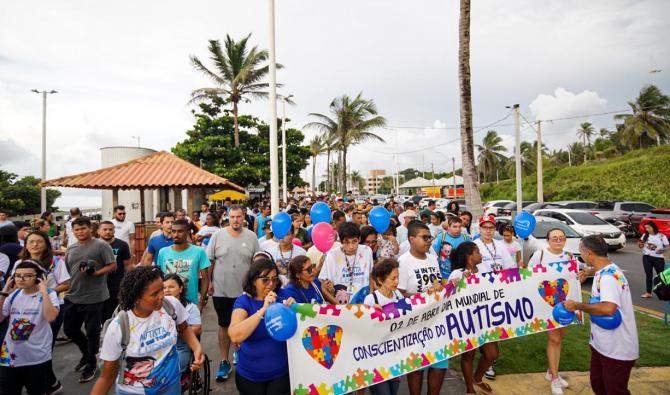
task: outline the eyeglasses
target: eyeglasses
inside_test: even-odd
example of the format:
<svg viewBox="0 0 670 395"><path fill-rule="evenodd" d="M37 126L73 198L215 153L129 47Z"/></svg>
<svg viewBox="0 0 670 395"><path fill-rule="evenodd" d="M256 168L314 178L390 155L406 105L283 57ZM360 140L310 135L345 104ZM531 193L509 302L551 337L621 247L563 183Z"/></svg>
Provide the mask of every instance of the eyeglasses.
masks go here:
<svg viewBox="0 0 670 395"><path fill-rule="evenodd" d="M24 280L29 280L36 277L36 275L32 274L26 274L24 275L20 274L16 274L14 277L19 280L23 281Z"/></svg>
<svg viewBox="0 0 670 395"><path fill-rule="evenodd" d="M271 283L272 283L276 284L279 280L279 278L275 276L276 277L259 277L260 280L262 280L263 285L268 285Z"/></svg>
<svg viewBox="0 0 670 395"><path fill-rule="evenodd" d="M308 273L308 274L312 274L314 270L314 267L311 265L307 267L302 270Z"/></svg>
<svg viewBox="0 0 670 395"><path fill-rule="evenodd" d="M413 236L419 238L426 242L429 242L434 240L434 237L429 235L425 235L427 236Z"/></svg>
<svg viewBox="0 0 670 395"><path fill-rule="evenodd" d="M484 226L480 227L480 229L489 231L494 230L495 230L495 227L493 226Z"/></svg>
<svg viewBox="0 0 670 395"><path fill-rule="evenodd" d="M553 237L549 238L550 241L555 242L561 242L566 240L566 237L564 236L560 236L562 237Z"/></svg>

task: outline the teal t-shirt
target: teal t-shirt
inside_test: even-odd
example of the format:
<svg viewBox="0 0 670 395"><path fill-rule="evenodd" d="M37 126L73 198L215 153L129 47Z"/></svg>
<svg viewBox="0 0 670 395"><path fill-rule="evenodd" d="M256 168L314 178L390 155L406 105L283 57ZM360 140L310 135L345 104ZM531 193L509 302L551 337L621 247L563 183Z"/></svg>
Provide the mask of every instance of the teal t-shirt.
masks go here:
<svg viewBox="0 0 670 395"><path fill-rule="evenodd" d="M162 248L158 254L157 265L164 274L176 273L184 281L187 292L186 297L188 301L197 305L198 303L198 275L199 271L210 267L210 262L204 249L194 245L190 245L185 251L175 251L173 247Z"/></svg>
<svg viewBox="0 0 670 395"><path fill-rule="evenodd" d="M451 236L448 232L444 231L437 235L433 243L432 248L437 254L438 258L438 262L443 279L448 279L451 272L452 271L450 257L452 250L456 248L465 241L470 240L470 237L463 233L457 237Z"/></svg>

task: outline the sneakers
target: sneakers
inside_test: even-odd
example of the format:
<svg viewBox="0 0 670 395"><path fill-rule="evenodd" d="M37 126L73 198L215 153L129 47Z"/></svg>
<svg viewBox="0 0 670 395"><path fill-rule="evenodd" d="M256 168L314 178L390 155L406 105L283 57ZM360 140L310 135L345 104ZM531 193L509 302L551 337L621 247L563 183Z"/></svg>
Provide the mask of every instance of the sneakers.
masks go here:
<svg viewBox="0 0 670 395"><path fill-rule="evenodd" d="M552 395L563 395L563 387L561 384L561 378L556 378L551 381L551 391Z"/></svg>
<svg viewBox="0 0 670 395"><path fill-rule="evenodd" d="M88 364L88 362L84 359L82 358L75 366L74 371L77 372L81 372Z"/></svg>
<svg viewBox="0 0 670 395"><path fill-rule="evenodd" d="M228 379L230 373L232 369L232 367L229 361L221 361L217 372L216 379L217 382L221 382L227 379Z"/></svg>
<svg viewBox="0 0 670 395"><path fill-rule="evenodd" d="M79 379L79 383L85 383L90 381L93 380L97 371L97 368L94 364L93 366L87 365L83 370L81 375Z"/></svg>
<svg viewBox="0 0 670 395"><path fill-rule="evenodd" d="M55 395L60 393L63 389L63 387L60 381L56 381L56 383L50 386L47 390L46 394L49 395Z"/></svg>
<svg viewBox="0 0 670 395"><path fill-rule="evenodd" d="M558 380L562 388L568 388L569 386L569 384L564 378L559 375ZM552 375L548 370L545 375L545 380L551 382L553 381L553 377Z"/></svg>
<svg viewBox="0 0 670 395"><path fill-rule="evenodd" d="M495 380L496 375L493 364L485 373L484 375L487 379L491 380Z"/></svg>

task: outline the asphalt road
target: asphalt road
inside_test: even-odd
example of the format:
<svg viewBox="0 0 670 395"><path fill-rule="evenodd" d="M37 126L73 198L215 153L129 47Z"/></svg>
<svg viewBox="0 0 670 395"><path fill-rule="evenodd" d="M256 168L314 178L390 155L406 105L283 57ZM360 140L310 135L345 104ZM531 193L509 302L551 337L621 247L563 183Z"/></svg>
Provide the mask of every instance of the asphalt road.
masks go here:
<svg viewBox="0 0 670 395"><path fill-rule="evenodd" d="M611 259L624 270L631 287L633 301L635 305L662 315L664 302L655 299L644 299L640 297L645 288L644 272L641 261L641 253L634 240L629 240L627 247L611 254ZM63 384L65 394L88 394L93 385L94 381L84 384L79 384L77 380L80 375L72 370L80 358L79 350L71 343L57 343L55 351L54 366L57 375ZM219 359L219 355L217 343L216 320L215 314L211 304L206 307L204 319L204 332L202 336L204 348L211 361L212 375L215 375ZM450 371L445 379L442 393L459 393L463 391L463 382ZM223 383L216 383L212 377L211 383L213 395L218 394L237 394L232 374L230 379ZM591 291L591 280L583 284L584 291ZM401 384L401 394L406 394L406 383Z"/></svg>

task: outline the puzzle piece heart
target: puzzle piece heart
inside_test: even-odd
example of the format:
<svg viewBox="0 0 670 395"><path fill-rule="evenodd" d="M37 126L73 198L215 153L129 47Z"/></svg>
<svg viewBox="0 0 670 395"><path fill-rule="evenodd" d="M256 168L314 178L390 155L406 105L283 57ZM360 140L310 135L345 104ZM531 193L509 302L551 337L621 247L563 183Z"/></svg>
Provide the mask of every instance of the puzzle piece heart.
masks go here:
<svg viewBox="0 0 670 395"><path fill-rule="evenodd" d="M329 325L321 328L313 326L306 328L302 335L302 342L303 346L309 355L318 363L327 369L332 367L339 353L342 336L343 331L341 327L334 325Z"/></svg>
<svg viewBox="0 0 670 395"><path fill-rule="evenodd" d="M553 307L557 304L562 302L566 300L569 292L569 284L567 280L563 279L558 279L554 281L548 281L546 280L539 283L538 288L538 292L543 299L551 306Z"/></svg>

